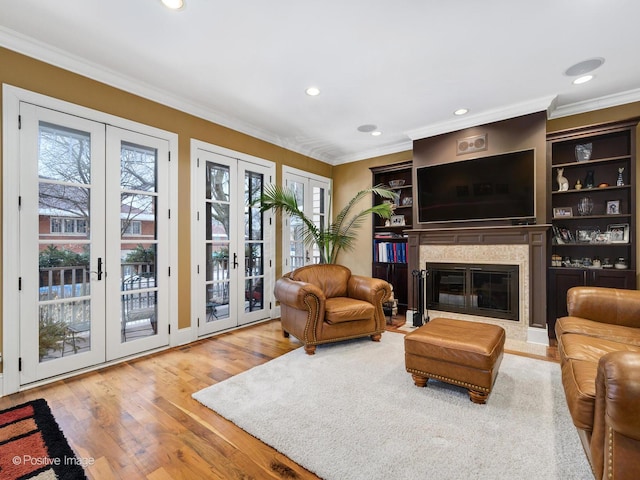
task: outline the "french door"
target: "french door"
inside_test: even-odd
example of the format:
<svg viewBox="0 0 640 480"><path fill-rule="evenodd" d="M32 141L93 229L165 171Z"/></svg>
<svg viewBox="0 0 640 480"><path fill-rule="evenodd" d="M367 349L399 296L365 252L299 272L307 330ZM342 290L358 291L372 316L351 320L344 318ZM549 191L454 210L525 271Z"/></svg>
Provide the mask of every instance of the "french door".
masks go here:
<svg viewBox="0 0 640 480"><path fill-rule="evenodd" d="M273 176L273 165L269 162L250 162L203 148L195 148L194 201L196 208L195 246L194 258L196 262L194 307L198 320L198 335L200 336L243 325L270 317L270 302L272 287L273 252L270 237L273 226L270 213L260 213L258 201L264 189Z"/></svg>
<svg viewBox="0 0 640 480"><path fill-rule="evenodd" d="M297 169L283 167L283 182L285 187L294 193L298 205L308 218L312 219L316 226L322 230L328 225L329 217L329 202L330 182L328 178L320 177ZM298 218L285 215L283 219L283 274L302 266L319 263L320 255L317 245L308 245L303 242L303 224Z"/></svg>
<svg viewBox="0 0 640 480"><path fill-rule="evenodd" d="M19 227L19 251L20 293L19 297L20 353L21 362L20 381L22 385L163 346L168 344L168 156L168 141L26 103L20 102Z"/></svg>

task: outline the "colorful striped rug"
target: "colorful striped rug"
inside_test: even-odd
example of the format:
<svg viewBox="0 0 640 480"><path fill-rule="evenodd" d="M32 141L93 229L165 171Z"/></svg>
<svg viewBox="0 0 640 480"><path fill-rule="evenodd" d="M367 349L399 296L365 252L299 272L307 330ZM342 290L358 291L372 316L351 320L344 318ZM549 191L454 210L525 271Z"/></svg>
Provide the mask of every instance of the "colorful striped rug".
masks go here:
<svg viewBox="0 0 640 480"><path fill-rule="evenodd" d="M0 479L7 480L36 478L50 480L58 479L73 480L86 478L81 461L72 450L54 418L48 405L44 399L38 399L33 401L4 410L0 412Z"/></svg>

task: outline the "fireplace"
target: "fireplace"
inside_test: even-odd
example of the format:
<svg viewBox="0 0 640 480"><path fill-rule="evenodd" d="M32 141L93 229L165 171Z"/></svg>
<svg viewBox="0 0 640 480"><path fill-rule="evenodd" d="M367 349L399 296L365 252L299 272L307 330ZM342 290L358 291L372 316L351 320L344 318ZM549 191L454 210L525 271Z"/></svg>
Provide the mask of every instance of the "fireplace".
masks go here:
<svg viewBox="0 0 640 480"><path fill-rule="evenodd" d="M440 311L452 312L508 320L519 321L520 304L519 299L519 265L492 264L442 263L427 262L426 269L428 273L426 294L427 308Z"/></svg>

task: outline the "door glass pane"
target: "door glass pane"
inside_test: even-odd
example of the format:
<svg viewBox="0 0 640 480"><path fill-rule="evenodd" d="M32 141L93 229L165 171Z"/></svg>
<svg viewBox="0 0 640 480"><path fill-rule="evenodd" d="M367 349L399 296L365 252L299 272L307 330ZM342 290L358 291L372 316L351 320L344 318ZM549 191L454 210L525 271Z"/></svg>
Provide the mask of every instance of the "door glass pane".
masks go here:
<svg viewBox="0 0 640 480"><path fill-rule="evenodd" d="M156 183L157 169L156 161L157 153L156 149L133 144L122 141L121 150L121 188L124 190L156 192Z"/></svg>
<svg viewBox="0 0 640 480"><path fill-rule="evenodd" d="M324 188L314 186L312 189L313 215L313 221L320 231L324 231L326 223L326 213L325 198L326 194ZM314 243L312 247L313 257L313 263L320 263L320 253L317 244Z"/></svg>
<svg viewBox="0 0 640 480"><path fill-rule="evenodd" d="M245 236L244 240L245 266L244 270L245 278L245 311L263 310L263 279L264 275L263 254L263 221L264 215L260 212L259 204L255 203L262 195L264 183L264 176L259 173L248 171L245 174Z"/></svg>
<svg viewBox="0 0 640 480"><path fill-rule="evenodd" d="M91 310L89 265L90 261L90 176L91 166L89 133L40 121L38 133L38 214L39 218L38 267L39 289L38 293L39 329L39 360L43 362L91 349Z"/></svg>
<svg viewBox="0 0 640 480"><path fill-rule="evenodd" d="M121 193L120 222L121 243L120 254L120 271L121 303L120 314L121 342L127 342L157 334L157 246L157 149L125 142L121 142L120 183Z"/></svg>
<svg viewBox="0 0 640 480"><path fill-rule="evenodd" d="M304 226L301 220L296 217L289 217L290 261L290 266L292 270L305 265L306 250L303 240L303 228ZM304 211L304 191L305 185L301 182L290 182L288 186L290 190L294 193L298 205L300 210Z"/></svg>
<svg viewBox="0 0 640 480"><path fill-rule="evenodd" d="M39 360L43 362L89 350L91 346L90 299L85 300L67 301L40 302L39 311Z"/></svg>
<svg viewBox="0 0 640 480"><path fill-rule="evenodd" d="M229 306L230 300L230 261L229 257L230 235L230 167L210 162L206 162L205 170L206 194L205 204L206 226L205 240L206 260L206 278L205 282L206 296L206 321L210 322L222 319L228 318L230 314Z"/></svg>
<svg viewBox="0 0 640 480"><path fill-rule="evenodd" d="M262 194L264 183L264 175L254 172L246 171L244 179L244 191L245 205L244 209L245 223L244 245L245 305L245 311L250 312L263 309L262 299L264 279L264 264L263 221L264 217L257 203L252 207Z"/></svg>
<svg viewBox="0 0 640 480"><path fill-rule="evenodd" d="M89 184L91 180L91 163L90 134L88 133L44 122L39 122L39 153L38 172L40 179L78 184Z"/></svg>

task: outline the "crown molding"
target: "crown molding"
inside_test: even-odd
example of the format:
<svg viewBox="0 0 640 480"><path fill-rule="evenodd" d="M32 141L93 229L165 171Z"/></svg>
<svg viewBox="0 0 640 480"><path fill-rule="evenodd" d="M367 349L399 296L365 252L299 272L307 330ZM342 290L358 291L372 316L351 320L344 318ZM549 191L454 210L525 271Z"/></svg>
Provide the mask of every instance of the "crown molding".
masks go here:
<svg viewBox="0 0 640 480"><path fill-rule="evenodd" d="M634 89L589 100L583 101L561 106L553 109L548 117L552 119L589 112L602 109L640 101L640 89Z"/></svg>
<svg viewBox="0 0 640 480"><path fill-rule="evenodd" d="M334 159L332 163L333 166L344 164L377 157L385 155L393 154L405 151L411 151L413 148L413 141L409 139L392 144L351 155L347 155Z"/></svg>
<svg viewBox="0 0 640 480"><path fill-rule="evenodd" d="M542 111L547 111L554 101L555 96L547 96L541 98L506 106L502 108L494 109L474 115L460 117L444 122L434 124L405 132L406 135L413 140L421 139L464 129L472 127L491 123Z"/></svg>
<svg viewBox="0 0 640 480"><path fill-rule="evenodd" d="M328 163L332 162L332 158L318 158L318 154L310 151L301 146L286 145L275 135L240 120L226 116L212 110L203 108L183 98L179 97L140 81L124 75L83 58L69 53L7 28L0 26L0 46L43 62L141 97L197 117L303 155Z"/></svg>

